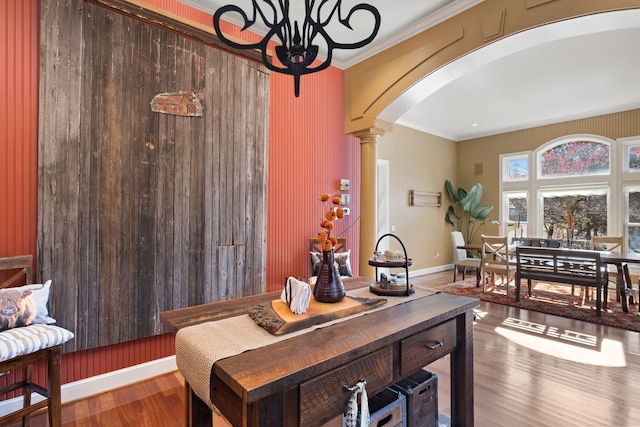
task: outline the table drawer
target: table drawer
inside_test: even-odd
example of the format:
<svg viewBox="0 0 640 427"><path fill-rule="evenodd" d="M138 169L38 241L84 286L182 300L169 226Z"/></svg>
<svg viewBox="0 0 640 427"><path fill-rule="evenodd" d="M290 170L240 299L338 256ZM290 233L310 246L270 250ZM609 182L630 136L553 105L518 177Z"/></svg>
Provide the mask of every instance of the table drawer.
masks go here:
<svg viewBox="0 0 640 427"><path fill-rule="evenodd" d="M300 426L307 426L318 425L340 414L346 410L348 402L351 396L351 392L343 389L344 385L354 386L360 377L367 381L367 391L379 390L391 384L393 380L393 353L391 347L386 347L375 352L357 359L353 361L301 384L299 388L300 396Z"/></svg>
<svg viewBox="0 0 640 427"><path fill-rule="evenodd" d="M451 320L414 335L401 341L400 345L401 353L400 375L407 376L447 354L451 352L455 349L457 341L456 334L456 324L455 320Z"/></svg>

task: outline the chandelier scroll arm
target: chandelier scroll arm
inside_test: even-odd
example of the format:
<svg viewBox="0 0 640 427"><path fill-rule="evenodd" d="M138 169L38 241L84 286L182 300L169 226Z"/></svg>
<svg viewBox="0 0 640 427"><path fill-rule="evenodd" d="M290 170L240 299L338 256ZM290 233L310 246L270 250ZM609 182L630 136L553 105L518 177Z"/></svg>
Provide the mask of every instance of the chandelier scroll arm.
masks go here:
<svg viewBox="0 0 640 427"><path fill-rule="evenodd" d="M331 40L331 42L335 48L346 49L353 49L360 48L372 42L377 35L381 24L381 17L379 11L373 6L365 3L361 3L356 5L349 11L348 15L344 18L341 17L339 11L339 19L340 23L350 29L352 29L350 22L352 15L359 10L365 10L371 13L375 20L374 27L369 36L358 42L352 43L337 43Z"/></svg>

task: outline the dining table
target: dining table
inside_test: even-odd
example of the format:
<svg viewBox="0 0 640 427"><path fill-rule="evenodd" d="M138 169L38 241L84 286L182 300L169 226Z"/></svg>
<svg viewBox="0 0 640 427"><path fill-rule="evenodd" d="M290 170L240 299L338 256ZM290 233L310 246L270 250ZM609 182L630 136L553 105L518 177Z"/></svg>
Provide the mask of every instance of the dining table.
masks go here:
<svg viewBox="0 0 640 427"><path fill-rule="evenodd" d="M628 264L636 264L640 265L640 253L636 252L626 252L596 251L600 253L601 262L605 264L615 266L617 271L616 278L616 285L617 295L620 299L622 308L625 313L629 313L628 297L631 293L632 285L631 277L628 268ZM480 253L482 250L482 244L470 244L457 246L457 249L463 249ZM518 245L510 245L509 251L514 250ZM560 248L567 251L572 251L577 250L572 248Z"/></svg>

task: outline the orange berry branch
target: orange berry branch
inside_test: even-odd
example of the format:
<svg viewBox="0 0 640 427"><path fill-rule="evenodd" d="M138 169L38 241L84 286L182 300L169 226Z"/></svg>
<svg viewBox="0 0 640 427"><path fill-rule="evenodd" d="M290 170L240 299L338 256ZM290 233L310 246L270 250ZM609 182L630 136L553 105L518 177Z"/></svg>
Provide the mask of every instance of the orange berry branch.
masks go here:
<svg viewBox="0 0 640 427"><path fill-rule="evenodd" d="M326 193L321 196L320 200L325 207L326 211L320 225L323 230L316 236L321 245L323 251L330 251L337 243L337 237L330 235L334 228L334 222L335 220L344 218L344 210L341 206L341 198L338 196L333 196L327 193Z"/></svg>

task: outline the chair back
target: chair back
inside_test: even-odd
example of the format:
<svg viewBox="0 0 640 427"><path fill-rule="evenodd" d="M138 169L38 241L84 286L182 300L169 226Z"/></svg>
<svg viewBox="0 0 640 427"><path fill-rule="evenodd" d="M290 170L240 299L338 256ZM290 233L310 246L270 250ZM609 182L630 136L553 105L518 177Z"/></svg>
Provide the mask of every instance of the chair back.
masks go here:
<svg viewBox="0 0 640 427"><path fill-rule="evenodd" d="M311 271L314 276L314 267L319 257L321 258L323 250L319 240L315 237L311 237L309 243L310 259ZM334 253L340 253L346 251L346 237L337 237L337 243L334 247Z"/></svg>
<svg viewBox="0 0 640 427"><path fill-rule="evenodd" d="M591 239L591 249L594 250L607 251L617 253L621 253L623 248L623 238L620 236L593 236Z"/></svg>
<svg viewBox="0 0 640 427"><path fill-rule="evenodd" d="M481 235L482 241L481 262L484 269L490 271L495 269L500 270L509 269L509 256L508 237L504 236L489 236Z"/></svg>
<svg viewBox="0 0 640 427"><path fill-rule="evenodd" d="M562 243L560 240L548 239L545 241L546 247L551 248L560 248L562 247Z"/></svg>
<svg viewBox="0 0 640 427"><path fill-rule="evenodd" d="M0 289L13 286L18 286L24 284L32 284L32 263L33 259L32 255L19 255L21 256L4 257L0 259L0 271L11 270L19 270L0 284ZM22 278L22 282L18 280Z"/></svg>
<svg viewBox="0 0 640 427"><path fill-rule="evenodd" d="M467 258L466 250L462 249L458 249L458 246L462 246L465 245L464 238L460 231L452 231L451 234L451 238L453 253L453 262L455 263L463 259Z"/></svg>

